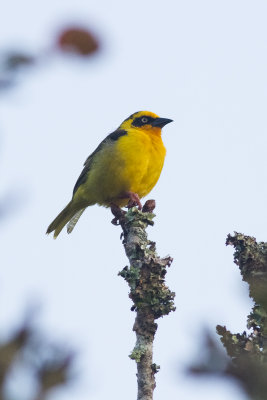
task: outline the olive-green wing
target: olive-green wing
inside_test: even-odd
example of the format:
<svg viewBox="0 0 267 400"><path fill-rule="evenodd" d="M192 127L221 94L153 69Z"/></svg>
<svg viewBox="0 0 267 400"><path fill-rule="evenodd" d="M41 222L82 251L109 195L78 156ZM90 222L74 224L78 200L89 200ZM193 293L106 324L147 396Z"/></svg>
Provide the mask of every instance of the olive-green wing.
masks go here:
<svg viewBox="0 0 267 400"><path fill-rule="evenodd" d="M86 160L84 164L84 168L81 173L74 187L73 192L73 196L77 190L80 186L86 182L87 178L87 176L91 168L94 157L98 152L102 150L105 145L108 141L116 141L122 136L126 135L128 131L120 129L117 129L117 130L108 135L99 145L96 149Z"/></svg>

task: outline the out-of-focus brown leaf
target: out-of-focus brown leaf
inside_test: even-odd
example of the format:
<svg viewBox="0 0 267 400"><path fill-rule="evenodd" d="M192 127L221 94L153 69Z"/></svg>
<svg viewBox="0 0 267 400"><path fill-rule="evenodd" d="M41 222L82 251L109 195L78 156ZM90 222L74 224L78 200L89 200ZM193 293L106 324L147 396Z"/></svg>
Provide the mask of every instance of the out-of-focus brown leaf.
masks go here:
<svg viewBox="0 0 267 400"><path fill-rule="evenodd" d="M83 56L87 56L92 54L96 52L99 48L99 43L95 36L91 32L86 29L76 27L72 27L64 30L59 34L57 41L57 45L60 50L64 52L69 52L78 54Z"/></svg>

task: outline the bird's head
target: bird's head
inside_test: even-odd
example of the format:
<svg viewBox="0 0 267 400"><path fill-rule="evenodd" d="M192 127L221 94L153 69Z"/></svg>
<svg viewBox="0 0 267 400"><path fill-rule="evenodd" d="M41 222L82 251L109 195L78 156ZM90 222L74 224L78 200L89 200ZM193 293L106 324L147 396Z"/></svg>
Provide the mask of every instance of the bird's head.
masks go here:
<svg viewBox="0 0 267 400"><path fill-rule="evenodd" d="M120 126L119 129L127 130L132 128L150 131L152 133L160 134L161 130L164 126L172 121L171 119L163 118L161 118L157 115L151 112L147 111L140 111L131 115L125 120L123 122Z"/></svg>

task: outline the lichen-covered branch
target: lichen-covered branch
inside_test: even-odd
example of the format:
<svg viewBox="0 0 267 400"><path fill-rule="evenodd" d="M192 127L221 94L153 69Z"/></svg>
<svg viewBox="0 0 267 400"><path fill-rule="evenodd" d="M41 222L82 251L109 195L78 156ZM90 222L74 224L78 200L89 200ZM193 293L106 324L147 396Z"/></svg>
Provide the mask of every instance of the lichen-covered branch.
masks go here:
<svg viewBox="0 0 267 400"><path fill-rule="evenodd" d="M232 360L232 365L230 365L229 372L236 376L252 399L263 400L267 398L267 317L267 243L261 242L257 243L255 238L235 232L234 236L228 234L226 244L234 246L235 250L234 255L234 261L239 267L243 280L249 284L249 295L255 303L247 319L247 328L252 330L248 335L245 331L241 334L233 334L224 327L217 326L217 332L221 336L221 340Z"/></svg>
<svg viewBox="0 0 267 400"><path fill-rule="evenodd" d="M136 311L136 317L133 329L136 333L136 344L129 357L137 362L138 400L152 400L155 386L155 374L160 367L153 363L153 342L157 327L155 320L175 310L174 302L173 302L175 294L165 285L165 276L168 268L172 261L171 257L160 258L156 252L155 243L148 240L146 230L149 225L153 225L153 219L155 216L152 212L155 206L155 201L148 201L144 206L141 212L136 208L130 208L127 213L120 210L113 210L115 217L114 222L118 221L122 228L123 232L123 242L126 254L129 260L130 266L123 269L119 273L127 282L130 288L129 296L133 302L132 311Z"/></svg>
<svg viewBox="0 0 267 400"><path fill-rule="evenodd" d="M236 378L242 386L249 397L254 400L267 400L267 294L267 243L262 242L257 243L255 238L235 232L235 235L228 235L226 244L234 246L234 261L239 267L243 280L248 283L249 289L249 294L253 301L254 305L247 319L247 325L249 332L236 333L232 334L225 326L217 325L217 332L223 345L227 352L229 359L225 359L225 357L214 344L212 348L212 369L207 368L207 362L205 366L199 366L193 368L193 372L219 373ZM214 360L217 360L217 368L214 368ZM207 351L211 354L211 348Z"/></svg>
<svg viewBox="0 0 267 400"><path fill-rule="evenodd" d="M255 237L246 236L240 233L235 233L234 236L228 235L226 244L234 246L235 250L234 255L234 261L239 267L243 280L249 284L249 293L255 304L252 311L248 317L248 328L260 328L262 334L267 337L267 260L267 243L261 242L257 243Z"/></svg>

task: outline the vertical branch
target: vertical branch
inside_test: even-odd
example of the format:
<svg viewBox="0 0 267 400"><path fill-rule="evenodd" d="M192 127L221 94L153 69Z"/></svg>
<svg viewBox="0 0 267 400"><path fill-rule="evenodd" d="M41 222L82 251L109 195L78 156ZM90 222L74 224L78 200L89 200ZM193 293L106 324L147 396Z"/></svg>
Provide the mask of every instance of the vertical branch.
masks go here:
<svg viewBox="0 0 267 400"><path fill-rule="evenodd" d="M127 213L117 209L112 210L115 216L113 223L119 222L123 231L123 242L126 254L129 260L130 267L126 267L118 273L127 281L130 288L129 296L133 302L132 311L136 311L136 317L133 329L136 334L136 344L130 356L130 358L136 361L137 365L138 400L152 400L155 387L155 374L160 367L153 363L153 344L154 338L157 328L156 319L168 314L175 309L173 300L175 295L165 284L166 267L170 265L172 261L171 257L161 258L157 255L156 250L155 243L148 240L146 230L147 226L155 224L152 221L155 216L152 212L155 206L155 202L151 200L145 204L142 212L134 208L129 209Z"/></svg>

